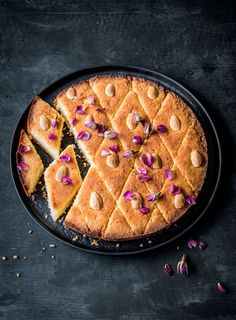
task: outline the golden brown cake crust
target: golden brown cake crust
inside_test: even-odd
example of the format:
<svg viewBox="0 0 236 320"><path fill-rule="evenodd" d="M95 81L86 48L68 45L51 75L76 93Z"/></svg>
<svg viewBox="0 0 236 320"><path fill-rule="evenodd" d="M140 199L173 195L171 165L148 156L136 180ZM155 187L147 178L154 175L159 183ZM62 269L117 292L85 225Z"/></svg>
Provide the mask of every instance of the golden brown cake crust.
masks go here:
<svg viewBox="0 0 236 320"><path fill-rule="evenodd" d="M54 102L56 108L60 111L68 126L73 133L76 141L87 159L91 165L84 180L79 182L77 195L63 223L68 227L83 234L107 240L119 241L137 238L155 234L170 226L186 213L192 204L197 198L206 177L208 162L207 144L203 130L191 108L179 97L174 93L164 89L161 85L142 78L118 75L101 75L72 85L58 94ZM110 132L117 132L119 136L111 139L102 134L98 134L98 127L101 123ZM77 140L78 134L82 131L87 131L91 137L87 140ZM29 114L28 131L32 132L31 124L33 116L32 107ZM89 128L85 125L88 118L95 124L94 128ZM76 112L78 106L83 106L84 112ZM46 179L51 179L49 171L45 175ZM127 198L127 192L132 194L131 198ZM36 103L43 102L36 97ZM137 207L137 193L140 203ZM147 131L149 124L152 129ZM141 143L137 143L137 136ZM133 155L129 159L131 150ZM114 152L114 147L119 148Z"/></svg>

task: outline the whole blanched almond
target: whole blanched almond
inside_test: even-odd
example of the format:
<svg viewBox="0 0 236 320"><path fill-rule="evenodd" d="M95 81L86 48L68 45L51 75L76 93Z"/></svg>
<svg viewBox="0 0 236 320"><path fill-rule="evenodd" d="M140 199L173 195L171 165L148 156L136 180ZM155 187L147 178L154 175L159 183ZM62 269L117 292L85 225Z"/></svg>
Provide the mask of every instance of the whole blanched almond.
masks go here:
<svg viewBox="0 0 236 320"><path fill-rule="evenodd" d="M111 154L106 157L106 162L109 167L114 168L118 167L119 163L119 158L117 154L112 152Z"/></svg>
<svg viewBox="0 0 236 320"><path fill-rule="evenodd" d="M201 166L202 162L202 157L200 153L195 149L193 151L192 149L191 156L191 161L193 165L193 166L197 168Z"/></svg>
<svg viewBox="0 0 236 320"><path fill-rule="evenodd" d="M85 124L88 123L93 122L93 119L92 115L88 114L85 120Z"/></svg>
<svg viewBox="0 0 236 320"><path fill-rule="evenodd" d="M90 208L97 211L101 210L103 206L103 202L101 196L96 192L92 192L90 198Z"/></svg>
<svg viewBox="0 0 236 320"><path fill-rule="evenodd" d="M133 113L129 113L127 117L126 122L127 127L131 130L134 130L137 126L138 123L134 121L134 115Z"/></svg>
<svg viewBox="0 0 236 320"><path fill-rule="evenodd" d="M154 157L154 161L152 167L155 169L160 169L162 166L162 161L159 155L155 153L152 155Z"/></svg>
<svg viewBox="0 0 236 320"><path fill-rule="evenodd" d="M65 166L63 165L59 167L56 172L55 176L55 180L59 182L61 182L63 176L67 176L68 172L68 168Z"/></svg>
<svg viewBox="0 0 236 320"><path fill-rule="evenodd" d="M50 126L50 122L48 118L44 115L40 115L39 122L40 128L44 131L48 130Z"/></svg>
<svg viewBox="0 0 236 320"><path fill-rule="evenodd" d="M170 127L173 129L171 130L178 131L180 130L180 122L179 118L175 115L172 115L170 119Z"/></svg>
<svg viewBox="0 0 236 320"><path fill-rule="evenodd" d="M157 98L158 94L158 92L156 88L152 86L149 86L147 93L148 97L153 100L153 99Z"/></svg>
<svg viewBox="0 0 236 320"><path fill-rule="evenodd" d="M135 192L131 201L132 207L134 209L138 209L142 206L143 200L141 195L137 192Z"/></svg>
<svg viewBox="0 0 236 320"><path fill-rule="evenodd" d="M75 88L71 87L69 88L68 89L66 93L66 97L71 100L75 98L76 96L76 92Z"/></svg>
<svg viewBox="0 0 236 320"><path fill-rule="evenodd" d="M113 84L111 83L107 84L107 85L105 89L105 94L110 97L113 97L115 94L115 88Z"/></svg>
<svg viewBox="0 0 236 320"><path fill-rule="evenodd" d="M183 194L181 193L176 195L175 194L174 203L176 209L180 209L184 207L185 203L185 198Z"/></svg>

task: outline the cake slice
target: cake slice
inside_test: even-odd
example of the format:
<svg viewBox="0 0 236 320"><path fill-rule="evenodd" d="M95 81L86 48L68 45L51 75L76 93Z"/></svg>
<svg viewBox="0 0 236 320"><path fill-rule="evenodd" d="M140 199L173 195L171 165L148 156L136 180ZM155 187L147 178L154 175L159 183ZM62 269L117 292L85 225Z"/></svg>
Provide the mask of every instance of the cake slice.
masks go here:
<svg viewBox="0 0 236 320"><path fill-rule="evenodd" d="M27 124L27 128L28 132L41 147L54 159L58 157L60 152L60 148L62 136L62 132L64 121L61 115L53 108L46 102L37 96L33 101L28 115Z"/></svg>
<svg viewBox="0 0 236 320"><path fill-rule="evenodd" d="M58 158L53 161L45 171L44 176L45 180L45 184L47 192L49 206L53 220L57 220L65 211L70 204L74 197L78 191L82 183L82 179L80 173L75 154L73 145L69 145L60 155Z"/></svg>
<svg viewBox="0 0 236 320"><path fill-rule="evenodd" d="M34 192L38 182L43 172L44 167L42 161L35 148L28 136L22 128L20 134L20 138L16 156L17 158L17 167L20 179L23 187L27 195L31 195Z"/></svg>
<svg viewBox="0 0 236 320"><path fill-rule="evenodd" d="M144 234L147 235L152 234L161 230L167 227L169 225L163 217L161 213L158 209L154 209L148 222L147 226L146 226Z"/></svg>

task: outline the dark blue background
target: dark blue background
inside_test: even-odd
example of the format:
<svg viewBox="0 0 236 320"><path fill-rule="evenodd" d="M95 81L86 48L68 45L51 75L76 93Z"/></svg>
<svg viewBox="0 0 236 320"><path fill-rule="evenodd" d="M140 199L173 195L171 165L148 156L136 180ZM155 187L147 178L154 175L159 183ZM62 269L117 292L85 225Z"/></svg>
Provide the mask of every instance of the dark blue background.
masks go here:
<svg viewBox="0 0 236 320"><path fill-rule="evenodd" d="M236 180L235 149L236 115L235 56L236 32L235 9L233 1L130 1L126 0L114 1L49 1L20 0L16 1L0 1L0 169L0 254L9 257L7 262L0 261L0 319L15 319L106 319L137 320L164 319L173 320L186 319L190 320L205 319L230 320L236 317L236 275L235 270L236 244ZM223 147L224 166L222 182L216 199L206 215L193 230L181 239L162 249L143 255L127 257L106 257L81 252L57 241L44 231L27 215L16 194L10 177L9 158L10 141L17 120L32 98L46 86L60 77L76 70L91 66L106 64L131 64L153 69L172 77L184 85L196 95L210 113L219 131ZM177 275L166 277L163 273L163 265L168 261L174 268L183 253L189 255L189 277ZM190 236L206 241L209 247L204 251L187 249L186 242ZM229 290L228 294L220 294L215 287L218 281L225 283ZM56 244L56 248L46 249L41 255L40 250L51 243ZM20 260L12 261L13 254L19 254ZM17 272L21 272L21 278L16 277ZM51 259L51 255L55 255L56 259Z"/></svg>

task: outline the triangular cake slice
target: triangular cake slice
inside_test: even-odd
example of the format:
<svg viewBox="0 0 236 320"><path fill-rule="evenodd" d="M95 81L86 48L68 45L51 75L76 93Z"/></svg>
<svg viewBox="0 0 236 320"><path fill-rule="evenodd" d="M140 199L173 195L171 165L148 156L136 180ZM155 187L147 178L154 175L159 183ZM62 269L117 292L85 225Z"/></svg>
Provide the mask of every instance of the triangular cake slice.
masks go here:
<svg viewBox="0 0 236 320"><path fill-rule="evenodd" d="M31 195L34 191L39 180L43 172L44 167L41 159L36 150L34 146L27 135L24 130L21 130L19 144L17 152L17 167L22 185L27 195Z"/></svg>
<svg viewBox="0 0 236 320"><path fill-rule="evenodd" d="M80 173L75 154L73 145L69 145L60 155L58 158L53 161L45 171L44 175L46 188L48 197L48 201L51 212L52 217L55 221L63 214L71 202L78 191L82 183L82 179Z"/></svg>
<svg viewBox="0 0 236 320"><path fill-rule="evenodd" d="M37 96L33 101L28 115L27 128L28 132L41 147L54 159L58 157L60 152L60 148L62 136L62 131L64 123L64 120L60 114L46 102Z"/></svg>

